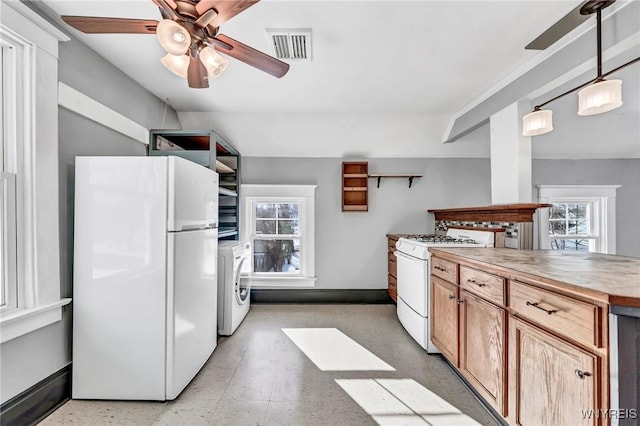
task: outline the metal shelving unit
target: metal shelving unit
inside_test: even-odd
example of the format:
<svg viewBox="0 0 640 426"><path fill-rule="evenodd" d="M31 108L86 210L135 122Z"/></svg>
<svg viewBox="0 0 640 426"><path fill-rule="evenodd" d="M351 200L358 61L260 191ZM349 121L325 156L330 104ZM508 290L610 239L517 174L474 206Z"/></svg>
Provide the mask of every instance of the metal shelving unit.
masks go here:
<svg viewBox="0 0 640 426"><path fill-rule="evenodd" d="M150 131L150 143L148 149L148 155L175 155L185 158L209 168L215 169L219 176L219 239L226 240L238 240L240 217L239 191L241 155L233 146L212 130L204 130L202 131L155 129Z"/></svg>

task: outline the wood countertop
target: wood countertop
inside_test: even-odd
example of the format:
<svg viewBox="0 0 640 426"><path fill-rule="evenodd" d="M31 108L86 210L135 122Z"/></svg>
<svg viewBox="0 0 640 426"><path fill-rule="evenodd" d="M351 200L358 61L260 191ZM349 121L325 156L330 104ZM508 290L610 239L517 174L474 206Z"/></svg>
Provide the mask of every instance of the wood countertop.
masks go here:
<svg viewBox="0 0 640 426"><path fill-rule="evenodd" d="M509 279L525 280L535 285L613 305L640 307L640 258L594 253L581 253L546 250L517 250L505 248L462 248L434 247L428 249L435 255L504 276Z"/></svg>

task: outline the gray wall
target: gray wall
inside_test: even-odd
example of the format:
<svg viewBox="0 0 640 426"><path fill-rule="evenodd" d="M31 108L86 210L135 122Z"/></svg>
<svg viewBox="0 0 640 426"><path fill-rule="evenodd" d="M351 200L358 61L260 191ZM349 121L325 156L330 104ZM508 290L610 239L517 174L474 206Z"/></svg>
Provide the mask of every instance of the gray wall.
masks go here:
<svg viewBox="0 0 640 426"><path fill-rule="evenodd" d="M616 160L533 160L532 182L534 185L545 184L574 185L586 184L615 185L623 185L617 190L616 205L616 254L635 257L640 257L640 159L620 159Z"/></svg>
<svg viewBox="0 0 640 426"><path fill-rule="evenodd" d="M352 289L374 289L387 287L386 233L421 233L433 231L433 215L426 213L427 209L490 204L490 159L355 159L369 161L369 173L422 173L425 177L415 180L410 190L406 179L383 179L378 189L374 178L369 180L369 212L341 212L341 158L298 158L242 157L242 182L257 184L318 184L316 195L316 288L323 289L347 288ZM621 184L617 197L617 254L640 257L640 159L616 160L533 160L533 184Z"/></svg>
<svg viewBox="0 0 640 426"><path fill-rule="evenodd" d="M59 80L147 128L160 128L164 114L164 128L181 128L176 112L169 107L165 113L164 102L154 96L79 41L74 39L60 44L59 61ZM67 110L59 107L59 180L61 297L72 297L73 221L74 158L78 155L145 155L147 149L143 144ZM68 307L64 309L63 320L2 344L2 356L0 360L0 368L2 372L3 403L71 362L71 336L72 308ZM39 380L25 378L39 376Z"/></svg>
<svg viewBox="0 0 640 426"><path fill-rule="evenodd" d="M380 188L376 188L376 179L369 179L369 212L341 212L341 158L286 158L242 157L242 183L265 184L318 184L316 192L316 288L323 289L374 289L387 287L387 233L421 233L432 232L434 226L433 215L427 213L426 209L490 204L490 161L486 159L355 159L369 161L369 173L424 173L424 177L414 180L412 188L408 189L408 179L382 179Z"/></svg>

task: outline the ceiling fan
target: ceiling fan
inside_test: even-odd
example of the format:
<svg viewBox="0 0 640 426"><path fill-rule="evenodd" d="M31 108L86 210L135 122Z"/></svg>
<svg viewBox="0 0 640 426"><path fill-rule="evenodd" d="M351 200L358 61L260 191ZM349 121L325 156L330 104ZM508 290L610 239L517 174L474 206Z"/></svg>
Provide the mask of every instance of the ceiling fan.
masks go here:
<svg viewBox="0 0 640 426"><path fill-rule="evenodd" d="M220 25L259 1L258 0L152 0L158 7L163 19L162 21L137 19L71 16L60 16L66 23L80 31L91 34L108 33L156 34L161 45L168 54L160 60L169 70L186 79L190 88L205 88L209 86L209 80L218 76L228 66L228 62L218 51L279 78L285 75L290 65L229 37L219 33Z"/></svg>

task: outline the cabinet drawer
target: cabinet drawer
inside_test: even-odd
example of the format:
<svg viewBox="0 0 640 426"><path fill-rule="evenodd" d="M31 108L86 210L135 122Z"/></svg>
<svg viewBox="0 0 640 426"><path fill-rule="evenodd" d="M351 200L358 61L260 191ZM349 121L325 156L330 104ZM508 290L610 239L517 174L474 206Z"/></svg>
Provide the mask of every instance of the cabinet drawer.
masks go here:
<svg viewBox="0 0 640 426"><path fill-rule="evenodd" d="M396 249L395 245L398 239L396 238L388 238L388 251L390 252L394 252Z"/></svg>
<svg viewBox="0 0 640 426"><path fill-rule="evenodd" d="M431 257L431 274L439 277L451 283L457 284L457 276L458 266L456 263L436 257Z"/></svg>
<svg viewBox="0 0 640 426"><path fill-rule="evenodd" d="M592 346L601 347L602 341L599 331L598 322L598 307L584 302L514 281L510 281L509 304L511 311L519 316L526 318L549 330L581 343Z"/></svg>
<svg viewBox="0 0 640 426"><path fill-rule="evenodd" d="M505 282L504 278L485 272L464 266L460 266L460 284L462 288L483 298L496 304L505 306L504 293Z"/></svg>
<svg viewBox="0 0 640 426"><path fill-rule="evenodd" d="M397 277L397 260L393 253L388 253L388 272L389 274L395 276L393 277Z"/></svg>

